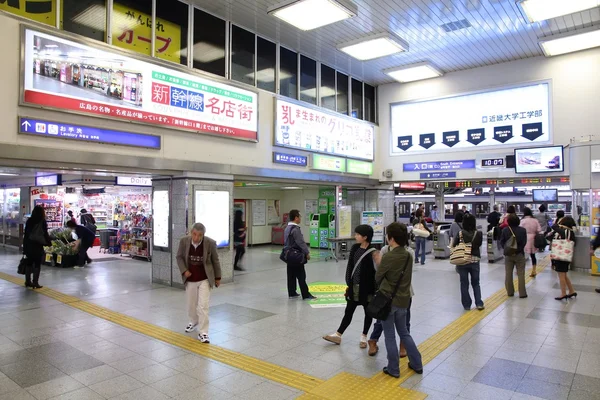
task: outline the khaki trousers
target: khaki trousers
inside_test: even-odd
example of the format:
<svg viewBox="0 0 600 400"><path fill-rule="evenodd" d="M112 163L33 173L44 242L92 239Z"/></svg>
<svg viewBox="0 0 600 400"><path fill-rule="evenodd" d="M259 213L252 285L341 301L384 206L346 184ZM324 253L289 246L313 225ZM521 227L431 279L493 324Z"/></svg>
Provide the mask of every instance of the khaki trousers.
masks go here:
<svg viewBox="0 0 600 400"><path fill-rule="evenodd" d="M513 273L515 266L517 271L518 281L519 296L522 297L527 296L526 288L525 283L525 271L526 259L524 254L520 254L512 256L505 256L505 285L508 296L514 296L515 293Z"/></svg>
<svg viewBox="0 0 600 400"><path fill-rule="evenodd" d="M210 286L207 279L199 282L186 282L185 286L186 292L188 310L189 322L194 324L198 324L198 332L201 334L208 334L209 326L209 318Z"/></svg>

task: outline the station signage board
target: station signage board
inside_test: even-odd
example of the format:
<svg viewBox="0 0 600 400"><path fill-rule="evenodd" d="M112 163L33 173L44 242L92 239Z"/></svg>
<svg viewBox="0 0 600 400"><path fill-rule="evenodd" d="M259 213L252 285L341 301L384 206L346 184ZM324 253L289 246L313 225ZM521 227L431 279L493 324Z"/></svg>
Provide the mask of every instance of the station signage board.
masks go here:
<svg viewBox="0 0 600 400"><path fill-rule="evenodd" d="M347 168L347 173L357 174L364 175L373 175L373 164L369 162L360 161L356 160L348 159L346 164Z"/></svg>
<svg viewBox="0 0 600 400"><path fill-rule="evenodd" d="M600 172L600 160L592 160L591 163L591 172Z"/></svg>
<svg viewBox="0 0 600 400"><path fill-rule="evenodd" d="M439 179L456 178L456 172L427 172L423 173L420 173L420 179Z"/></svg>
<svg viewBox="0 0 600 400"><path fill-rule="evenodd" d="M410 154L453 152L463 150L473 150L490 147L513 147L521 145L544 144L551 143L552 139L550 111L550 83L542 82L513 87L497 89L430 100L392 104L390 109L391 117L390 156Z"/></svg>
<svg viewBox="0 0 600 400"><path fill-rule="evenodd" d="M293 102L277 99L276 104L275 137L274 141L276 146L279 146L350 158L373 161L374 157L374 128L372 124L335 113L331 113L303 106Z"/></svg>
<svg viewBox="0 0 600 400"><path fill-rule="evenodd" d="M289 154L287 153L273 152L273 163L306 167L309 159L305 156Z"/></svg>
<svg viewBox="0 0 600 400"><path fill-rule="evenodd" d="M152 180L150 177L130 176L116 176L116 185L121 186L129 186L148 187L152 186Z"/></svg>
<svg viewBox="0 0 600 400"><path fill-rule="evenodd" d="M335 172L346 172L346 159L337 157L328 156L313 154L312 159L311 169L316 170L328 171Z"/></svg>
<svg viewBox="0 0 600 400"><path fill-rule="evenodd" d="M468 169L473 169L477 166L475 160L456 160L452 161L427 162L417 163L403 163L403 171L406 172L435 171L453 170Z"/></svg>
<svg viewBox="0 0 600 400"><path fill-rule="evenodd" d="M35 185L39 187L57 186L62 184L62 175L61 175L54 174L54 175L35 176Z"/></svg>
<svg viewBox="0 0 600 400"><path fill-rule="evenodd" d="M161 149L161 137L159 136L137 133L104 129L93 127L37 119L33 119L25 117L19 117L19 133L24 134L78 141L102 143L156 149Z"/></svg>
<svg viewBox="0 0 600 400"><path fill-rule="evenodd" d="M24 68L22 105L36 106L98 117L114 119L250 141L258 141L258 97L256 93L202 77L162 67L113 52L58 37L26 28L24 44Z"/></svg>

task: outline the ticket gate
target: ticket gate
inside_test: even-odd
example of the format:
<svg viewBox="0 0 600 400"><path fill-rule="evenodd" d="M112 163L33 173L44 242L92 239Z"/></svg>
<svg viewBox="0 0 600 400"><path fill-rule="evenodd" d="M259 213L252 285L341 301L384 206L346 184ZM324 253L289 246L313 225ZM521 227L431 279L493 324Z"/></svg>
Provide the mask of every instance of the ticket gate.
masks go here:
<svg viewBox="0 0 600 400"><path fill-rule="evenodd" d="M493 263L498 260L502 259L504 257L504 253L502 248L500 244L499 236L499 228L495 227L490 234L487 235L487 248L488 262Z"/></svg>
<svg viewBox="0 0 600 400"><path fill-rule="evenodd" d="M448 259L450 256L450 234L449 236L450 228L451 224L445 224L438 226L433 238L433 247L434 257L437 259Z"/></svg>

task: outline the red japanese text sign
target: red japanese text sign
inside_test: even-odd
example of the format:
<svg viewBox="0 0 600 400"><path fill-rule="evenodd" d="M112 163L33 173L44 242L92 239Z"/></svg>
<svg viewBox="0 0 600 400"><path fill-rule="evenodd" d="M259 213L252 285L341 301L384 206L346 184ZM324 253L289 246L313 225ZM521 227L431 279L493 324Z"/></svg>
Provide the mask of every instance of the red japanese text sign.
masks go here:
<svg viewBox="0 0 600 400"><path fill-rule="evenodd" d="M196 132L246 140L257 141L258 119L258 97L256 93L196 76L165 68L54 36L27 29L25 33L24 87L23 100L24 105L34 105L103 117L115 118L140 123L170 127Z"/></svg>
<svg viewBox="0 0 600 400"><path fill-rule="evenodd" d="M276 102L275 145L316 152L372 161L374 157L374 128L371 124L352 118L317 110L279 99Z"/></svg>

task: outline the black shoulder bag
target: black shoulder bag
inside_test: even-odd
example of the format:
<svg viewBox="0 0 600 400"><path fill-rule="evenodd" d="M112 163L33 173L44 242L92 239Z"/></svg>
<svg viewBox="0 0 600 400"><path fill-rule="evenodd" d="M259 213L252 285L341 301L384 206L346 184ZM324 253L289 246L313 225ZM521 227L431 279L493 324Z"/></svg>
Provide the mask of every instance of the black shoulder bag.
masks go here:
<svg viewBox="0 0 600 400"><path fill-rule="evenodd" d="M387 319L389 314L391 311L392 301L396 294L408 265L412 258L409 254L404 267L392 293L391 297L387 297L380 289L375 294L372 300L368 305L365 311L368 316L375 319L383 321Z"/></svg>
<svg viewBox="0 0 600 400"><path fill-rule="evenodd" d="M306 257L302 251L296 247L295 240L294 243L288 246L284 246L279 257L283 262L291 264L304 264ZM288 244L290 244L293 231L294 231L295 227L290 230L288 237Z"/></svg>

